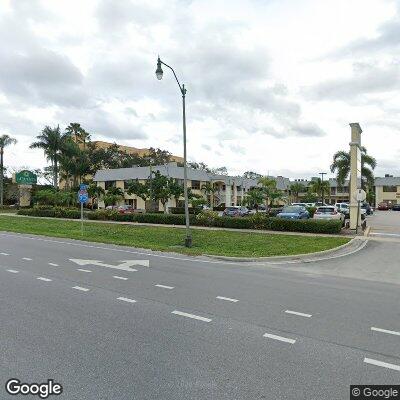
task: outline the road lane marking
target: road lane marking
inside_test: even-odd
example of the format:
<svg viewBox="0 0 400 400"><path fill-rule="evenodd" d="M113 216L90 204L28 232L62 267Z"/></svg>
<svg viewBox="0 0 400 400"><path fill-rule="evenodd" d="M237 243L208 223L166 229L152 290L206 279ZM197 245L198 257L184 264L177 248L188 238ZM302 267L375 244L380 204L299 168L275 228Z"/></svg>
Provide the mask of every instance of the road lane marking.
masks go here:
<svg viewBox="0 0 400 400"><path fill-rule="evenodd" d="M48 265L56 267L60 266L59 265L55 263L49 262Z"/></svg>
<svg viewBox="0 0 400 400"><path fill-rule="evenodd" d="M123 280L128 280L128 278L119 276L113 276L113 278Z"/></svg>
<svg viewBox="0 0 400 400"><path fill-rule="evenodd" d="M83 272L89 273L92 272L91 270L81 269L78 268L77 270Z"/></svg>
<svg viewBox="0 0 400 400"><path fill-rule="evenodd" d="M398 365L388 363L381 361L368 358L364 358L364 362L370 364L398 371L400 371L400 366Z"/></svg>
<svg viewBox="0 0 400 400"><path fill-rule="evenodd" d="M13 273L19 273L19 271L12 269L7 269L8 272Z"/></svg>
<svg viewBox="0 0 400 400"><path fill-rule="evenodd" d="M31 258L23 257L22 260L28 261L32 261L32 259Z"/></svg>
<svg viewBox="0 0 400 400"><path fill-rule="evenodd" d="M304 313L288 310L286 310L285 313L299 316L310 318L313 317L311 316L313 315Z"/></svg>
<svg viewBox="0 0 400 400"><path fill-rule="evenodd" d="M156 284L155 286L157 287L171 290L175 288L171 286L168 286L160 284Z"/></svg>
<svg viewBox="0 0 400 400"><path fill-rule="evenodd" d="M90 289L78 286L75 286L71 288L74 289L86 292L90 290Z"/></svg>
<svg viewBox="0 0 400 400"><path fill-rule="evenodd" d="M47 282L49 282L53 280L48 278L42 277L38 277L37 280L39 280Z"/></svg>
<svg viewBox="0 0 400 400"><path fill-rule="evenodd" d="M9 256L10 254L2 252L1 251L0 255Z"/></svg>
<svg viewBox="0 0 400 400"><path fill-rule="evenodd" d="M123 301L131 303L136 303L136 300L124 297L118 297L117 300Z"/></svg>
<svg viewBox="0 0 400 400"><path fill-rule="evenodd" d="M400 336L400 332L388 330L375 327L371 327L372 332L373 331L377 331L378 332L390 334Z"/></svg>
<svg viewBox="0 0 400 400"><path fill-rule="evenodd" d="M187 313L175 310L171 313L173 314L181 316L198 320L205 322L210 322L213 320L205 317L199 316L192 314Z"/></svg>
<svg viewBox="0 0 400 400"><path fill-rule="evenodd" d="M216 298L222 300L233 302L238 302L239 300L231 298L221 296L217 296Z"/></svg>
<svg viewBox="0 0 400 400"><path fill-rule="evenodd" d="M280 336L272 334L266 333L262 336L265 337L276 340L288 343L293 344L297 341L296 340Z"/></svg>

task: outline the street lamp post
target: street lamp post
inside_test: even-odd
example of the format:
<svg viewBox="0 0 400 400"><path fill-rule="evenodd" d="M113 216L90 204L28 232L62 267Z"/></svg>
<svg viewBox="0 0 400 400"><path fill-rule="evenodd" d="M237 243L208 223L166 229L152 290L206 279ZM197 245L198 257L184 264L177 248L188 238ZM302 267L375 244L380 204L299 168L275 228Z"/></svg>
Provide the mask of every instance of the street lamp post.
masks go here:
<svg viewBox="0 0 400 400"><path fill-rule="evenodd" d="M320 172L319 174L321 175L321 181L322 185L321 183L322 198L321 201L322 199L322 204L324 204L324 189L323 185L324 179L324 175L328 174L324 172Z"/></svg>
<svg viewBox="0 0 400 400"><path fill-rule="evenodd" d="M189 217L188 201L187 178L187 161L186 138L186 116L185 103L186 89L184 84L181 85L179 81L173 68L165 63L161 61L159 56L157 62L156 76L158 80L161 80L163 76L163 71L161 65L164 65L170 69L173 73L180 90L182 96L183 118L183 133L184 155L184 201L186 229L185 247L192 247L192 238L190 230Z"/></svg>

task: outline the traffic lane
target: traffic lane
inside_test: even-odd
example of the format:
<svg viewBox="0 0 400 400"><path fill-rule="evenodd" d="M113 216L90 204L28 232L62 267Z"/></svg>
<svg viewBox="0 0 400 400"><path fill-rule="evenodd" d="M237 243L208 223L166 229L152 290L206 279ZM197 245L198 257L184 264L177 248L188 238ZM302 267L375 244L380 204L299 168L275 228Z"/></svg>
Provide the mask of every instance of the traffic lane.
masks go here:
<svg viewBox="0 0 400 400"><path fill-rule="evenodd" d="M164 283L176 285L171 281L153 280L152 275L149 280L149 269L145 268L131 275L124 273L128 280L117 279L107 271L101 268L90 273L67 269L60 267L54 268L46 266L36 267L26 263L23 269L17 269L22 273L29 273L34 280L37 276L64 281L69 285L78 285L92 290L103 288L120 294L128 298L137 298L153 301L172 306L207 312L222 317L279 330L311 338L389 355L399 355L399 338L394 335L384 335L371 332L371 327L400 331L398 311L393 305L398 303L392 298L386 303L379 297L370 297L374 290L369 282L365 283L363 298L357 293L341 289L339 285L322 285L321 280L315 285L293 284L289 286L287 281L268 280L271 289L259 291L260 285L242 288L240 296L231 297L232 291L213 291L212 287L202 286L198 287L191 280L180 286L168 286ZM370 299L365 300L365 295ZM300 307L300 302L305 304Z"/></svg>
<svg viewBox="0 0 400 400"><path fill-rule="evenodd" d="M64 393L70 398L136 398L140 399L235 398L341 399L348 395L349 385L356 383L395 383L399 376L397 371L365 364L365 356L378 358L365 352L308 339L291 337L297 341L292 344L264 337L265 329L233 320L216 318L206 314L213 321L203 322L171 314L173 308L157 303L145 301L130 303L117 301L114 293L102 290L81 293L53 281L48 284L33 281L28 275L10 276L0 281L0 291L4 306L0 309L1 321L1 333L4 355L0 361L3 376L14 376L25 381L45 381L49 376L64 385ZM387 357L380 358L387 362L397 361ZM270 331L266 333L278 335L282 332Z"/></svg>

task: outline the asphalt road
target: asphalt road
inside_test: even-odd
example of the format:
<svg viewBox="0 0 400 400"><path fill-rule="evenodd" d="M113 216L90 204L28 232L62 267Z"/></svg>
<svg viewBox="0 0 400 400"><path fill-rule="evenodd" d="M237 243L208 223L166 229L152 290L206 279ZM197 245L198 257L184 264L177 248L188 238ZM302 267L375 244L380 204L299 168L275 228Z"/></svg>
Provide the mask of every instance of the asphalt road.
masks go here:
<svg viewBox="0 0 400 400"><path fill-rule="evenodd" d="M400 287L390 275L400 269L398 258L400 243L373 241L360 251L349 256L303 264L267 265L223 262L136 250L122 247L14 234L0 233L0 338L1 346L0 369L3 382L0 399L17 398L5 394L4 383L10 378L17 378L24 382L44 382L51 377L63 386L62 399L230 399L349 399L349 384L398 384L400 380ZM383 280L377 282L362 273L361 260L380 261L383 245L389 254L385 262L391 264L390 274L382 271ZM353 271L351 277L343 275L342 270Z"/></svg>

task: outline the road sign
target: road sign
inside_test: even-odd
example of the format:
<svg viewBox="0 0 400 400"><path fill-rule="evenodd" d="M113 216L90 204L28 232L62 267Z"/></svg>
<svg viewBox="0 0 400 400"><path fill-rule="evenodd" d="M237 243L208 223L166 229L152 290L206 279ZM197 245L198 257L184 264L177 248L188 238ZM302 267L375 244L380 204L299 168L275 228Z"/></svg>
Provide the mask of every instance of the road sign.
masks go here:
<svg viewBox="0 0 400 400"><path fill-rule="evenodd" d="M79 187L79 190L82 191L87 191L88 185L86 184L81 183Z"/></svg>
<svg viewBox="0 0 400 400"><path fill-rule="evenodd" d="M366 192L362 189L357 189L353 199L359 202L364 201L366 198Z"/></svg>
<svg viewBox="0 0 400 400"><path fill-rule="evenodd" d="M79 192L78 196L79 200L80 203L84 203L88 202L88 193L86 192Z"/></svg>
<svg viewBox="0 0 400 400"><path fill-rule="evenodd" d="M15 174L15 181L17 184L32 185L37 183L37 175L30 171L26 170L23 170Z"/></svg>

